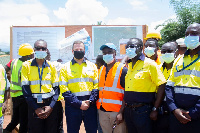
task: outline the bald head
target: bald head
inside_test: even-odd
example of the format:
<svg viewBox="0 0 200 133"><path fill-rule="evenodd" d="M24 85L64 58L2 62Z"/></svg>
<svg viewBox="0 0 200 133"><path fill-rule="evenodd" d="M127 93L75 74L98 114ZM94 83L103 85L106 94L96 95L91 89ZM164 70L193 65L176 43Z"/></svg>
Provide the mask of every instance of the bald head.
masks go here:
<svg viewBox="0 0 200 133"><path fill-rule="evenodd" d="M162 55L163 54L168 53L175 53L176 52L178 48L176 44L172 42L168 42L164 44L163 43L161 50Z"/></svg>
<svg viewBox="0 0 200 133"><path fill-rule="evenodd" d="M190 35L191 36L200 36L200 24L196 23L192 24L191 25L187 27L185 35L186 36Z"/></svg>

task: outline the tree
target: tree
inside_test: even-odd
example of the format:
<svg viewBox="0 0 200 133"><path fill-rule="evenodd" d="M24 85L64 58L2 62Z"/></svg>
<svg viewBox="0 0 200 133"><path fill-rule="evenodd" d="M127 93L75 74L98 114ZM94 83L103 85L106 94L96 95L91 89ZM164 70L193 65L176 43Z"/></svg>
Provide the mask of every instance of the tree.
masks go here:
<svg viewBox="0 0 200 133"><path fill-rule="evenodd" d="M162 37L162 38L159 43L159 47L160 46L165 43L170 41L174 41L177 39L185 36L185 32L188 26L193 23L200 23L200 1L197 2L197 0L170 0L170 6L171 4L176 14L177 18L173 20L174 19L170 19L164 22L163 24L156 26L156 29L161 26L163 27L160 32Z"/></svg>

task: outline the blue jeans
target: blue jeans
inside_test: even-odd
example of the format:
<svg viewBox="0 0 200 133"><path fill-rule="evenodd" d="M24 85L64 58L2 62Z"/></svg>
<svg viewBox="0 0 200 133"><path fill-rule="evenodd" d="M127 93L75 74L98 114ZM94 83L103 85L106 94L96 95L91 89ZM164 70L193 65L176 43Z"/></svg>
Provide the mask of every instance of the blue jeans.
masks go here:
<svg viewBox="0 0 200 133"><path fill-rule="evenodd" d="M65 112L67 124L67 132L70 133L79 133L81 123L84 122L84 126L85 126L86 133L97 133L97 110L96 105L92 105L86 110L84 110L84 111L78 108L74 107L69 104L65 102Z"/></svg>
<svg viewBox="0 0 200 133"><path fill-rule="evenodd" d="M128 133L152 133L152 120L150 118L150 114L152 107L151 105L145 105L140 107L134 108L125 107L124 114L125 121L128 129Z"/></svg>

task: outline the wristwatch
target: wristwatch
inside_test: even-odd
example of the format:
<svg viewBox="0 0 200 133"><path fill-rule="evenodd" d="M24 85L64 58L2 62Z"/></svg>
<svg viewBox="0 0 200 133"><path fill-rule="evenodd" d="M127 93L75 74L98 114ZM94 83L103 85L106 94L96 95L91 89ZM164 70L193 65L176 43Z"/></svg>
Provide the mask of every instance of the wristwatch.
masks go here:
<svg viewBox="0 0 200 133"><path fill-rule="evenodd" d="M153 106L152 111L157 111L157 109L158 108L154 107Z"/></svg>

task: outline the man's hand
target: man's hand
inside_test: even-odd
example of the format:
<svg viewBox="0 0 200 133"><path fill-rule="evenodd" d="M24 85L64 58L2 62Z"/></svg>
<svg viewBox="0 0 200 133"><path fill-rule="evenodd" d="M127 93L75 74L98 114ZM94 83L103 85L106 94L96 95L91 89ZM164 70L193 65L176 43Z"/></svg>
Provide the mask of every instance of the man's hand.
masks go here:
<svg viewBox="0 0 200 133"><path fill-rule="evenodd" d="M189 122L190 120L191 122L191 118L188 113L190 112L183 110L179 109L175 109L173 112L177 119L183 124L185 124Z"/></svg>
<svg viewBox="0 0 200 133"><path fill-rule="evenodd" d="M35 112L40 119L45 119L45 114L44 116L45 112L43 108L37 108L35 111Z"/></svg>
<svg viewBox="0 0 200 133"><path fill-rule="evenodd" d="M156 111L151 111L150 115L150 119L156 121L154 120L158 120L157 119L158 112Z"/></svg>
<svg viewBox="0 0 200 133"><path fill-rule="evenodd" d="M52 108L49 106L44 106L43 108L45 113L44 114L45 119L50 115L53 109L54 108Z"/></svg>
<svg viewBox="0 0 200 133"><path fill-rule="evenodd" d="M122 113L118 113L116 117L116 124L118 125L123 122L123 117Z"/></svg>
<svg viewBox="0 0 200 133"><path fill-rule="evenodd" d="M83 110L87 110L89 107L87 103L85 102L87 101L82 101L82 103L80 109Z"/></svg>
<svg viewBox="0 0 200 133"><path fill-rule="evenodd" d="M7 103L5 101L2 106L2 113L4 114L7 108Z"/></svg>
<svg viewBox="0 0 200 133"><path fill-rule="evenodd" d="M85 102L89 107L90 105L90 100L86 100Z"/></svg>

